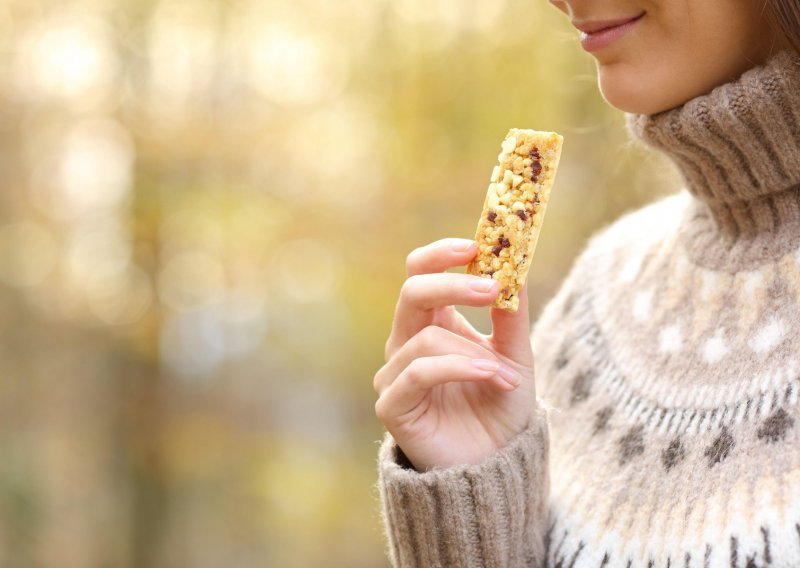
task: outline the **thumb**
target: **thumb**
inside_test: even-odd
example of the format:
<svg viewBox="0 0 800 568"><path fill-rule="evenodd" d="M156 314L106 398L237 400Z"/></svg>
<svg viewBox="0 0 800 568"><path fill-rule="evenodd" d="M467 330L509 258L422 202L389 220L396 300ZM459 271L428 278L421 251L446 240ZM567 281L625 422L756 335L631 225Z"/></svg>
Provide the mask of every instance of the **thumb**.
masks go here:
<svg viewBox="0 0 800 568"><path fill-rule="evenodd" d="M527 280L519 292L519 306L517 311L512 313L496 308L491 308L492 333L491 340L498 354L505 356L520 364L527 366L533 366L533 358L530 340L530 324L529 305L527 293Z"/></svg>

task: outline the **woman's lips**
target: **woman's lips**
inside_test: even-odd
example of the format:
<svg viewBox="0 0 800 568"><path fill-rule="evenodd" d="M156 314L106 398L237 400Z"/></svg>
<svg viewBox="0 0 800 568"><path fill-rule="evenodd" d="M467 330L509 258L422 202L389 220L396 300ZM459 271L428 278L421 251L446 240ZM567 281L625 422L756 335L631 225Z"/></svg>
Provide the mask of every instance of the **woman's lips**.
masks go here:
<svg viewBox="0 0 800 568"><path fill-rule="evenodd" d="M645 14L644 12L634 17L614 20L574 23L575 27L581 31L580 36L580 42L583 48L588 52L593 52L601 50L610 45L615 41L628 33Z"/></svg>

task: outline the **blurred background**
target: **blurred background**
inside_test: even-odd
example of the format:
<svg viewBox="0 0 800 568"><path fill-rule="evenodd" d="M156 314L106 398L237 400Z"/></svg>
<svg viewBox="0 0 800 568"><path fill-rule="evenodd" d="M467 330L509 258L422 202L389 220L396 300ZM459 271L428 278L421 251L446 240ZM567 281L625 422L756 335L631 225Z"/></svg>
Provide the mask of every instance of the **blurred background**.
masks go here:
<svg viewBox="0 0 800 568"><path fill-rule="evenodd" d="M628 142L621 113L607 107L596 91L593 62L580 48L566 18L542 0L0 0L0 567L239 567L386 566L374 462L383 428L374 416L372 377L379 368L409 250L445 236L472 237L500 142L510 127L559 131L566 139L559 175L529 281L534 319L592 233L627 210L665 194L674 178L664 164ZM477 327L488 333L485 309L466 311Z"/></svg>

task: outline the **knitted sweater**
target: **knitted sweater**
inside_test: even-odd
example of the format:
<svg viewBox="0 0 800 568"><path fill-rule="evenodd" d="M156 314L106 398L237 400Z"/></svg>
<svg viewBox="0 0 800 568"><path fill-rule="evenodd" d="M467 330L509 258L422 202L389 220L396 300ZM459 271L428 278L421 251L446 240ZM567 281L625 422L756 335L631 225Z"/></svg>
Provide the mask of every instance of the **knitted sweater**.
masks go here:
<svg viewBox="0 0 800 568"><path fill-rule="evenodd" d="M379 485L391 561L395 566L632 568L639 567L800 567L800 230L800 58L785 51L734 81L671 111L648 116L629 115L628 126L635 137L669 156L679 169L685 186L681 192L627 215L596 236L575 263L562 288L548 304L532 331L539 408L533 409L530 426L482 463L417 472L410 468L388 433L379 453Z"/></svg>

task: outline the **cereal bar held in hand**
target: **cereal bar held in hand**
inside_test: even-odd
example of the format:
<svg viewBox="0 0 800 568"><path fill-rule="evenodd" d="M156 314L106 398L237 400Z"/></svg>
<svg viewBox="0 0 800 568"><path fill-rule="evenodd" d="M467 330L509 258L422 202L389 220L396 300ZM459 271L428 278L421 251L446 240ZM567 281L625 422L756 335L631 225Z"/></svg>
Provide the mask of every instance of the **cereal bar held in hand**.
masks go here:
<svg viewBox="0 0 800 568"><path fill-rule="evenodd" d="M467 265L467 273L497 280L500 284L500 293L492 306L511 312L517 311L519 304L519 292L525 281L534 253L560 156L563 138L557 133L518 129L511 129L502 144L502 151L498 157L499 165L494 168L475 238L478 245L477 256Z"/></svg>

